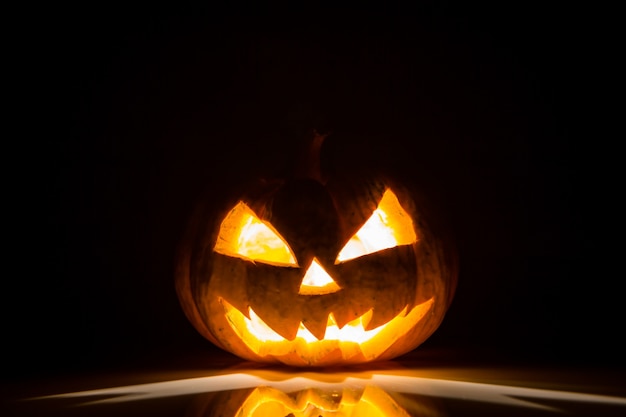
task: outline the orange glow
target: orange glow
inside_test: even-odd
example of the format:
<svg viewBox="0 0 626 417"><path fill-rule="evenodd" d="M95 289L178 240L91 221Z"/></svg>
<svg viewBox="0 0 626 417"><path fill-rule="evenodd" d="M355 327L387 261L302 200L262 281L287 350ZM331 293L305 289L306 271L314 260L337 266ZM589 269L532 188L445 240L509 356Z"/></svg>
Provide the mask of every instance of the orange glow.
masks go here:
<svg viewBox="0 0 626 417"><path fill-rule="evenodd" d="M413 222L409 214L403 209L394 193L388 189L384 194L376 209L371 216L355 235L351 238L338 255L336 263L344 262L359 257L397 246L412 244L418 240L414 229Z"/></svg>
<svg viewBox="0 0 626 417"><path fill-rule="evenodd" d="M435 297L411 309L408 305L387 323L372 329L367 328L376 312L371 309L351 321L340 327L332 312L315 323L299 322L287 332L277 332L266 324L251 307L248 311L236 309L226 300L218 295L226 314L226 321L243 344L240 349L248 349L258 357L281 361L290 365L324 365L342 362L349 363L365 362L377 359L406 334L430 311L434 303ZM287 242L271 224L257 216L247 204L241 201L234 206L221 223L214 249L215 253L281 267L299 267L294 253ZM411 216L401 205L397 197L391 190L387 189L369 218L345 245L335 260L337 264L397 246L404 246L414 244L418 239ZM342 289L323 267L318 258L314 258L304 273L297 295L308 297L316 297L336 293ZM281 334L288 334L293 340L285 340ZM220 332L228 327L221 324ZM340 299L337 304L341 307Z"/></svg>
<svg viewBox="0 0 626 417"><path fill-rule="evenodd" d="M368 360L378 357L397 340L405 334L419 322L432 307L435 298L431 298L427 301L414 307L408 314L406 308L389 322L374 329L365 330L374 312L370 310L341 328L339 328L331 312L328 318L325 339L319 340L308 331L304 325L300 322L296 336L293 340L286 340L272 329L249 307L248 318L225 300L220 298L230 325L247 347L259 356L273 356L280 360L280 357L296 351L303 360L315 363L325 355L336 350L340 351L343 359L347 360L361 354Z"/></svg>
<svg viewBox="0 0 626 417"><path fill-rule="evenodd" d="M306 295L320 295L333 293L340 290L340 287L324 269L315 257L306 272L299 290L299 294Z"/></svg>
<svg viewBox="0 0 626 417"><path fill-rule="evenodd" d="M269 223L259 219L245 203L239 202L229 213L221 224L215 248L215 252L229 256L238 257L252 261L259 261L269 264L280 266L297 266L297 261L287 243Z"/></svg>
<svg viewBox="0 0 626 417"><path fill-rule="evenodd" d="M402 408L383 390L375 386L367 386L363 389L353 388L344 388L340 390L324 390L311 388L293 393L288 394L274 388L263 386L254 389L234 415L244 417L285 416L304 417L332 416L343 417L357 416L380 417L409 417L408 413Z"/></svg>

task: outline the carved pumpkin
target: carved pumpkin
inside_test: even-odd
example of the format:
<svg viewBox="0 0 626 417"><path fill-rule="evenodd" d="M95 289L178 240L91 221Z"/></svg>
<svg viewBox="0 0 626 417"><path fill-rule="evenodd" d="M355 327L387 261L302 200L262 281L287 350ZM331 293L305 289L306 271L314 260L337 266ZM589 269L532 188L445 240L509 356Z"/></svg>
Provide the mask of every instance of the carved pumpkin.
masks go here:
<svg viewBox="0 0 626 417"><path fill-rule="evenodd" d="M296 366L318 366L359 363L392 358L410 351L429 337L440 324L451 300L456 283L454 264L437 235L431 230L410 192L404 187L383 176L345 173L337 173L325 182L315 172L304 179L300 176L289 180L257 181L217 214L209 209L203 211L191 226L191 234L183 251L177 279L177 292L186 315L201 334L218 346L249 361L278 362ZM323 137L317 135L313 143L319 149Z"/></svg>
<svg viewBox="0 0 626 417"><path fill-rule="evenodd" d="M272 387L261 386L253 389L235 390L208 396L195 400L187 415L191 417L222 416L245 417L283 416L300 417L335 416L356 417L360 416L377 417L408 417L409 415L387 392L375 386L368 385L364 388L344 388L336 390L313 388L287 393Z"/></svg>

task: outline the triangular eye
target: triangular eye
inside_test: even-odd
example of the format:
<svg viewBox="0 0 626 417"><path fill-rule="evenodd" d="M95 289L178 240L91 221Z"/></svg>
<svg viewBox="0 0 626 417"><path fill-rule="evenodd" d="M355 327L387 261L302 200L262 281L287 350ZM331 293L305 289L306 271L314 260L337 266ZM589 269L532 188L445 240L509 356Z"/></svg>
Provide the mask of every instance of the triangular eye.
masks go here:
<svg viewBox="0 0 626 417"><path fill-rule="evenodd" d="M349 241L340 252L335 262L336 264L350 260L386 249L398 246L411 244L417 241L417 236L414 229L413 222L410 216L400 204L396 196L391 190L387 189L373 214Z"/></svg>
<svg viewBox="0 0 626 417"><path fill-rule="evenodd" d="M260 220L250 208L243 202L239 202L229 213L221 224L214 251L221 254L234 257L239 257L247 260L281 266L298 266L294 255L286 242L268 222Z"/></svg>

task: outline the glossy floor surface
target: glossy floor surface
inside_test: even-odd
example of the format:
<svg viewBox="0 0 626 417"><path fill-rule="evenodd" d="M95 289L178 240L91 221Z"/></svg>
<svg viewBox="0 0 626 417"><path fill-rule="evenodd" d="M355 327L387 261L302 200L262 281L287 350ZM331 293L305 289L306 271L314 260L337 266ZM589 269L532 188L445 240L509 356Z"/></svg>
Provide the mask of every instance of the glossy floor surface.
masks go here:
<svg viewBox="0 0 626 417"><path fill-rule="evenodd" d="M3 416L238 416L244 417L281 416L486 416L626 416L626 379L623 372L617 369L581 367L529 366L450 361L450 366L441 360L431 362L409 355L396 361L374 364L366 367L312 370L265 366L228 360L215 362L207 366L182 366L178 369L124 369L25 379L5 384L3 388Z"/></svg>

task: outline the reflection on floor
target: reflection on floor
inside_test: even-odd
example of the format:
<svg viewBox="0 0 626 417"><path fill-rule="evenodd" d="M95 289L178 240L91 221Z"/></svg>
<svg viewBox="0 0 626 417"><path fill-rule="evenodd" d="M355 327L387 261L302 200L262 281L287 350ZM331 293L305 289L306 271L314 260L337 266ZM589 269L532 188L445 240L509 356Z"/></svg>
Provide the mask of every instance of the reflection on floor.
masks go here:
<svg viewBox="0 0 626 417"><path fill-rule="evenodd" d="M475 380L471 380L471 371L448 369L444 376L435 370L391 369L314 372L302 372L281 368L250 368L240 367L232 370L207 372L206 376L175 378L154 382L68 392L28 398L21 402L23 412L31 411L35 415L166 415L251 417L274 416L369 416L374 417L480 415L505 415L509 416L556 415L563 412L569 415L626 415L626 397L536 387L483 382L477 371ZM542 376L537 372L535 381L542 382Z"/></svg>

